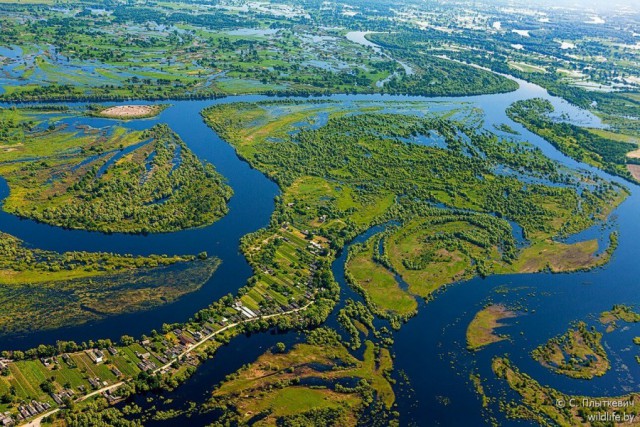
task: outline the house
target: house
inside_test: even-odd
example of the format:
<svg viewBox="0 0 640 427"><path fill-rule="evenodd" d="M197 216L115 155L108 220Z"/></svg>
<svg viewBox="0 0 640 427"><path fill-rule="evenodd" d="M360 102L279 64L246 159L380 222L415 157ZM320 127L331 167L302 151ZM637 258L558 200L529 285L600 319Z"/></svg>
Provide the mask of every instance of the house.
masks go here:
<svg viewBox="0 0 640 427"><path fill-rule="evenodd" d="M184 345L186 346L190 346L194 344L195 342L193 339L183 334L178 337L180 342Z"/></svg>
<svg viewBox="0 0 640 427"><path fill-rule="evenodd" d="M100 363L104 362L104 357L105 357L104 353L100 350L94 349L96 350L91 349L93 350L87 350L87 352L86 352L91 360L96 364L100 364Z"/></svg>
<svg viewBox="0 0 640 427"><path fill-rule="evenodd" d="M64 399L71 398L73 397L75 393L72 390L68 389L63 389L61 392L57 393L52 393L51 395L54 401L59 405L63 405L64 403Z"/></svg>
<svg viewBox="0 0 640 427"><path fill-rule="evenodd" d="M15 425L15 423L10 413L8 412L4 412L6 413L0 414L0 425L3 427L9 427Z"/></svg>

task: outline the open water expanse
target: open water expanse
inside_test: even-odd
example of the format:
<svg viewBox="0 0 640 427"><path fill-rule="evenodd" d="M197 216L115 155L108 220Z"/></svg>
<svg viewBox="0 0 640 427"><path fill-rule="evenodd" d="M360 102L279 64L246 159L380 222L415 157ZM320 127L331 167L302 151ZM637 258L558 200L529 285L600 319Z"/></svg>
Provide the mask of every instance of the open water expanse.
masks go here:
<svg viewBox="0 0 640 427"><path fill-rule="evenodd" d="M482 424L483 414L481 403L469 380L469 373L478 373L487 380L483 385L490 395L511 392L495 379L490 367L492 356L508 353L514 364L540 382L565 392L589 395L615 395L639 389L640 365L633 359L639 351L630 340L640 334L639 327L625 328L605 335L604 339L613 367L605 376L589 381L575 380L550 373L530 357L531 350L555 335L564 333L573 320L585 320L595 325L599 313L618 303L640 304L640 216L640 198L637 186L625 183L632 195L615 211L608 230L590 230L593 235L619 231L619 246L610 263L603 268L584 273L496 276L454 284L439 292L433 301L421 304L419 313L395 334L395 369L408 375L411 385L396 387L398 408L403 425L432 425L465 426ZM274 198L279 192L277 186L236 156L234 150L203 123L200 112L205 107L221 102L254 101L267 98L256 96L239 96L207 101L176 101L156 118L122 123L126 128L145 129L157 123L167 123L200 158L213 164L234 190L229 213L210 227L167 234L143 235L105 234L56 228L0 212L0 230L18 237L34 247L58 251L81 250L141 254L193 254L204 251L223 260L221 266L201 289L173 303L152 310L117 316L79 326L22 335L0 336L0 349L23 349L62 339L85 340L103 338L117 339L124 334L138 336L167 323L183 321L211 302L243 286L252 272L238 248L240 237L266 225L274 208ZM505 123L520 133L520 137L541 148L546 155L570 168L583 168L614 181L624 181L567 158L548 143L507 118L504 110L516 100L541 97L551 100L559 114L564 113L576 124L599 126L598 118L549 95L543 88L518 80L521 88L513 93L459 98L429 98L377 95L338 95L325 98L347 104L356 101L419 101L437 106L443 103L468 103L485 111L485 128L496 132L494 126ZM167 396L173 398L175 408L190 400L200 403L225 375L254 360L277 341L291 343L301 338L293 332L279 335L268 333L236 338L227 346L220 349L214 360L205 363L189 381ZM494 344L476 353L466 351L465 331L474 314L490 301L523 307L522 314L499 331L510 335L511 340ZM346 249L333 265L334 274L342 287L341 307L347 297L358 298L343 282ZM113 125L113 120L75 116L68 123L101 127ZM3 180L0 184L0 198L6 197L8 189ZM363 234L355 241L362 241L381 228ZM203 416L190 421L199 424L209 421ZM335 326L336 308L327 323ZM496 413L501 422L514 425Z"/></svg>

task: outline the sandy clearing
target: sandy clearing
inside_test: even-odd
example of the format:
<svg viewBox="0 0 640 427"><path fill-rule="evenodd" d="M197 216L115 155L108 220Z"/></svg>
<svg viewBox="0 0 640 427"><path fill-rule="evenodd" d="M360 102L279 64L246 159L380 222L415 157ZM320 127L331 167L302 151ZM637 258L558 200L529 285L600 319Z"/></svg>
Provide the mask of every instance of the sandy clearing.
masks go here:
<svg viewBox="0 0 640 427"><path fill-rule="evenodd" d="M627 157L632 158L640 158L640 149L637 150L632 152L627 153Z"/></svg>
<svg viewBox="0 0 640 427"><path fill-rule="evenodd" d="M134 118L147 117L151 115L157 114L159 110L158 106L152 105L122 105L120 106L110 107L100 112L100 115L105 117L120 118Z"/></svg>
<svg viewBox="0 0 640 427"><path fill-rule="evenodd" d="M640 181L640 165L627 165L628 169L631 173L635 179Z"/></svg>

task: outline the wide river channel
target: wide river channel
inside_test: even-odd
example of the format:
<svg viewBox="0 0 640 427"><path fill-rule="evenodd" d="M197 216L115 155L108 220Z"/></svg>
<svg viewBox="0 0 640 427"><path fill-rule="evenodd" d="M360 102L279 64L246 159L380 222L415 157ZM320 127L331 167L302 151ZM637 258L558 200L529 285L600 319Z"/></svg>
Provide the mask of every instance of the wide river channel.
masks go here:
<svg viewBox="0 0 640 427"><path fill-rule="evenodd" d="M559 114L566 113L575 124L599 126L598 118L550 95L540 87L518 80L520 90L505 94L450 98L431 98L379 95L336 95L325 99L347 103L355 101L417 101L427 103L468 103L484 111L486 128L496 132L494 125L507 124L520 133L520 137L541 148L546 155L570 168L586 169L610 180L622 183L631 190L631 195L615 212L608 226L619 231L619 246L611 262L603 268L584 273L495 276L455 284L438 293L434 300L420 305L419 314L395 333L395 369L409 377L410 385L396 386L398 409L402 415L402 425L436 425L459 426L482 425L482 405L469 380L470 372L487 379L484 385L491 395L511 392L495 379L490 367L492 357L508 353L514 364L540 382L566 392L598 396L621 394L637 388L640 378L640 366L633 357L640 352L631 342L632 337L640 335L638 328L627 328L605 335L604 339L613 367L605 376L590 381L574 380L552 374L530 358L530 351L556 334L561 334L576 320L596 321L594 316L618 303L635 304L640 303L640 215L639 187L567 158L545 141L508 119L504 111L514 101L536 97L550 99ZM56 228L0 212L0 230L18 237L34 247L58 251L105 251L138 255L157 253L176 254L194 254L204 251L223 260L221 266L202 288L169 305L68 328L0 337L0 349L24 349L65 339L80 341L102 338L118 339L123 334L138 336L167 323L184 321L194 313L227 293L235 293L251 275L251 270L238 248L240 237L267 225L274 208L274 197L280 193L277 186L236 156L235 150L203 123L199 111L213 104L266 99L260 96L237 96L207 101L176 101L156 118L118 124L133 129L146 129L157 123L167 123L200 158L213 164L234 190L228 215L209 227L166 234L141 235L105 234ZM300 339L297 333L265 334L238 337L221 349L213 360L205 363L189 381L170 394L176 407L190 400L201 402L220 380L246 363L251 362L277 341L291 342ZM491 300L526 307L518 318L510 320L500 332L509 334L511 340L500 342L476 353L466 352L465 330L473 315ZM344 298L359 298L344 284L345 250L333 265L335 278L340 282ZM116 124L113 120L82 117L68 119L70 124L83 124L98 128ZM584 235L600 237L611 230L594 229ZM198 425L212 420L203 415L188 422ZM0 198L4 199L9 191L3 180L0 184ZM494 413L503 425L515 424ZM362 241L376 230L370 230L355 241ZM327 323L336 324L333 314Z"/></svg>

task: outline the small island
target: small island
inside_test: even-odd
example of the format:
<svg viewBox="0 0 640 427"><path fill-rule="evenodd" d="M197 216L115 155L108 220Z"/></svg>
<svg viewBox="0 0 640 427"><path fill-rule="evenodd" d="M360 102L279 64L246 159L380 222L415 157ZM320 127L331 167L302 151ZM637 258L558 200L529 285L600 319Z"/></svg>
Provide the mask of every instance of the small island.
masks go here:
<svg viewBox="0 0 640 427"><path fill-rule="evenodd" d="M121 105L106 107L100 105L88 106L89 114L92 116L123 120L127 120L149 118L156 116L169 107L169 104L155 104L153 105Z"/></svg>
<svg viewBox="0 0 640 427"><path fill-rule="evenodd" d="M477 313L469 325L466 332L467 350L476 351L490 344L504 340L509 336L495 333L495 329L505 325L500 322L505 319L517 317L515 312L509 310L504 306L500 304L492 304Z"/></svg>
<svg viewBox="0 0 640 427"><path fill-rule="evenodd" d="M610 363L602 343L603 334L594 330L589 330L585 322L578 322L576 329L570 329L564 334L551 339L546 343L535 349L532 353L532 357L542 365L559 374L580 379L592 379L597 376L603 376L610 368Z"/></svg>
<svg viewBox="0 0 640 427"><path fill-rule="evenodd" d="M603 396L591 397L576 395L567 395L553 388L544 386L530 376L516 368L507 357L496 357L492 363L492 368L497 377L506 381L510 388L518 393L521 397L521 402L509 402L504 398L499 398L500 403L508 418L516 420L528 420L540 425L585 426L605 425L599 421L605 419L615 419L617 409L613 407L604 407L601 405L611 402L619 408L623 408L629 423L618 423L614 425L638 425L633 422L639 414L637 403L639 396L636 392L620 396Z"/></svg>
<svg viewBox="0 0 640 427"><path fill-rule="evenodd" d="M617 304L613 306L612 310L601 313L599 318L600 322L607 327L606 332L613 332L618 326L617 322L635 323L640 322L640 314L634 312L632 308L626 305Z"/></svg>

